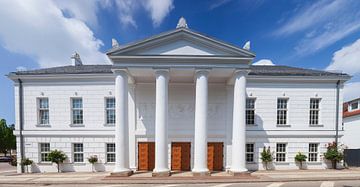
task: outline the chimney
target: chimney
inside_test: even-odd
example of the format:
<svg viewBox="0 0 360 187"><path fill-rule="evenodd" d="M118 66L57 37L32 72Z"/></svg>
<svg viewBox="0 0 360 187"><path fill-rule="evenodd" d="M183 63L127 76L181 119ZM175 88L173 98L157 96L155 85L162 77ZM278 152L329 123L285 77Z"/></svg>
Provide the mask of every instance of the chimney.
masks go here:
<svg viewBox="0 0 360 187"><path fill-rule="evenodd" d="M71 57L72 65L75 66L81 66L82 64L82 60L81 62L80 56L76 51Z"/></svg>

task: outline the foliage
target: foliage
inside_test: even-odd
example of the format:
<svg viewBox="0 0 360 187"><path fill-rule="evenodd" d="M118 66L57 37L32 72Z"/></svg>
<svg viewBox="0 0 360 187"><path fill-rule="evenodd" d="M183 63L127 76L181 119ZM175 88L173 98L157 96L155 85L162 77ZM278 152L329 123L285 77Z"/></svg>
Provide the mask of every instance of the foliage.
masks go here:
<svg viewBox="0 0 360 187"><path fill-rule="evenodd" d="M344 158L343 150L342 149L338 149L336 142L332 142L327 145L327 150L324 154L324 158L330 161L331 161L333 170L334 169L336 169L336 167L337 163L341 162Z"/></svg>
<svg viewBox="0 0 360 187"><path fill-rule="evenodd" d="M268 163L271 163L272 162L274 158L272 153L270 149L270 148L269 146L266 150L266 148L264 145L263 151L261 153L261 159L262 161L265 165L265 169L268 170Z"/></svg>
<svg viewBox="0 0 360 187"><path fill-rule="evenodd" d="M89 158L87 158L89 163L93 164L92 165L92 170L94 173L94 164L98 162L98 157L95 155L90 156Z"/></svg>
<svg viewBox="0 0 360 187"><path fill-rule="evenodd" d="M21 160L21 165L26 166L27 174L28 172L28 166L33 164L33 161L28 158L24 158L26 159Z"/></svg>
<svg viewBox="0 0 360 187"><path fill-rule="evenodd" d="M56 163L57 165L57 169L59 173L60 171L60 164L61 164L66 160L67 156L61 151L56 149L52 151L48 154L48 158L52 163Z"/></svg>
<svg viewBox="0 0 360 187"><path fill-rule="evenodd" d="M305 162L307 158L308 157L300 152L299 151L295 157L295 160L297 163L298 161L300 165L300 169L304 168L301 166L303 166L303 162Z"/></svg>
<svg viewBox="0 0 360 187"><path fill-rule="evenodd" d="M5 119L1 119L0 122L0 143L1 141L0 148L0 152L4 153L5 155L6 156L9 151L11 152L12 149L16 149L16 137L13 135L14 125L8 126Z"/></svg>

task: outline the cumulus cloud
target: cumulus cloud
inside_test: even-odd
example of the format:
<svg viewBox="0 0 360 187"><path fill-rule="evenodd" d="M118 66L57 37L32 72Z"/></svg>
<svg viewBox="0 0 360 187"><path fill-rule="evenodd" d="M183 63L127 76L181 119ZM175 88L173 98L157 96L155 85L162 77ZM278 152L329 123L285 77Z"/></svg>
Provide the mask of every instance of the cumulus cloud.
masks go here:
<svg viewBox="0 0 360 187"><path fill-rule="evenodd" d="M349 83L345 84L343 92L344 96L344 101L348 101L358 98L360 98L360 92L359 94L360 86L360 82L351 82L353 83Z"/></svg>
<svg viewBox="0 0 360 187"><path fill-rule="evenodd" d="M152 20L154 26L159 26L160 24L163 20L169 13L174 7L173 2L173 0L148 0L146 1L145 2L145 7L150 13Z"/></svg>
<svg viewBox="0 0 360 187"><path fill-rule="evenodd" d="M31 57L37 61L41 67L46 67L70 64L70 57L75 50L80 54L82 59L85 64L96 64L108 62L107 56L98 50L104 43L99 39L97 39L91 29L80 19L65 17L60 7L52 1L36 0L31 1L13 0L11 1L0 1L0 26L0 42L3 47L12 52L26 55Z"/></svg>
<svg viewBox="0 0 360 187"><path fill-rule="evenodd" d="M253 65L263 65L274 66L275 65L271 60L267 59L262 59L252 64Z"/></svg>

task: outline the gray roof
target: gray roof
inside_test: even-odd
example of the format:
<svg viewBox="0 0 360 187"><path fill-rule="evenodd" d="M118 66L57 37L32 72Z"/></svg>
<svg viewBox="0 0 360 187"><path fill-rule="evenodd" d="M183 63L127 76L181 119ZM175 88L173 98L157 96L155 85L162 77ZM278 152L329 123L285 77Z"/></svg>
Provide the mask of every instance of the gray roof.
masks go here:
<svg viewBox="0 0 360 187"><path fill-rule="evenodd" d="M308 69L293 67L277 65L273 66L251 65L249 75L264 76L320 76L324 77L329 76L335 76L346 77L350 78L350 76L344 73L340 73L330 72L318 70ZM25 71L21 71L10 73L13 75L39 75L62 74L82 74L111 73L112 65L82 65L80 66L65 66L48 68L32 70Z"/></svg>

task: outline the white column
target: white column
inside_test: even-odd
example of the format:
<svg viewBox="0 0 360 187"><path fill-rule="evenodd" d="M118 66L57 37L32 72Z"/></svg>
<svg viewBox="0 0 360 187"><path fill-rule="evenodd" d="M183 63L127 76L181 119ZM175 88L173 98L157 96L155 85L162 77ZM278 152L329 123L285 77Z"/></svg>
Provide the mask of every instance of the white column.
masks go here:
<svg viewBox="0 0 360 187"><path fill-rule="evenodd" d="M207 165L207 122L208 100L208 76L209 70L196 70L196 91L195 114L195 122L194 145L194 166L192 171L193 173L208 174L209 171Z"/></svg>
<svg viewBox="0 0 360 187"><path fill-rule="evenodd" d="M155 128L155 167L153 171L153 176L168 176L170 171L168 165L168 140L167 142L168 136L167 132L168 118L168 91L169 71L166 69L155 70L156 76L156 105Z"/></svg>
<svg viewBox="0 0 360 187"><path fill-rule="evenodd" d="M127 71L123 69L112 70L116 76L115 83L115 97L116 105L115 103L116 111L115 134L115 145L116 157L115 166L114 170L112 174L117 175L127 175L131 174L131 170L129 168L129 161L127 156L129 152L128 147L128 78Z"/></svg>
<svg viewBox="0 0 360 187"><path fill-rule="evenodd" d="M246 165L245 156L246 134L246 122L245 115L246 109L245 111L246 103L246 79L247 71L237 71L234 76L235 76L234 90L233 113L233 118L232 141L232 163L230 171L234 173L247 172Z"/></svg>

